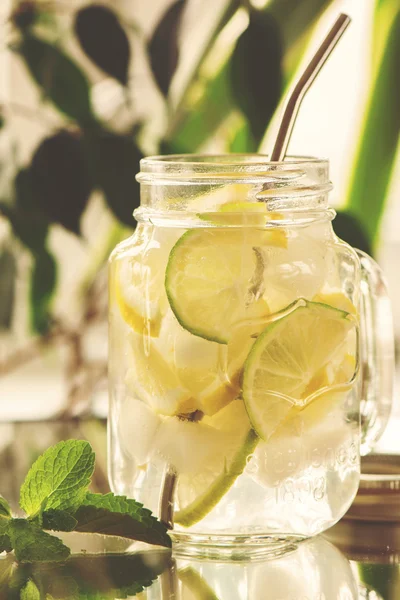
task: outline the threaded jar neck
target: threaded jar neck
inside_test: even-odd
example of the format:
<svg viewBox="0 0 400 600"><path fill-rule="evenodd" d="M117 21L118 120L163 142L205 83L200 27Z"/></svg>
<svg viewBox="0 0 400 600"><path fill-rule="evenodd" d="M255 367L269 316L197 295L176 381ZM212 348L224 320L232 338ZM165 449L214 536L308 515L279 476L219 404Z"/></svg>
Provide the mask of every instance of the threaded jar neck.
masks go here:
<svg viewBox="0 0 400 600"><path fill-rule="evenodd" d="M222 204L230 202L265 202L268 213L279 213L278 219L274 216L274 226L280 220L285 226L290 222L308 222L316 220L331 220L335 213L328 205L328 195L332 188L329 178L329 161L308 157L289 157L283 162L270 162L268 155L248 154L204 155L188 154L149 157L141 160L141 172L136 176L141 185L141 207L135 211L135 216L138 221L153 221L160 220L175 221L184 220L192 222L201 217L202 213L218 212Z"/></svg>

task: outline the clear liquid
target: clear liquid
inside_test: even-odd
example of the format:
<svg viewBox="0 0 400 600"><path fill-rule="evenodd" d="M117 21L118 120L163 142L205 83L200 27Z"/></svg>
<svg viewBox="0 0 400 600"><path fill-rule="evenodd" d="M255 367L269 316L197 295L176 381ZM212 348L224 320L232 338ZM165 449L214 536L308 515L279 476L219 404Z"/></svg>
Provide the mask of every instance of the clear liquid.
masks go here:
<svg viewBox="0 0 400 600"><path fill-rule="evenodd" d="M352 384L338 391L329 390L311 403L295 410L263 441L256 435L241 393L241 378L244 362L257 337L266 325L255 318L226 344L211 342L182 328L171 309L164 288L165 271L171 249L184 231L143 225L138 228L133 241L124 243L116 252L111 263L110 284L110 368L109 473L113 492L135 498L162 518L162 500L166 473L173 473L175 488L172 496L175 540L194 540L198 543L249 543L268 538L272 540L299 539L317 534L334 524L348 509L357 491L359 479L359 434L357 388ZM334 243L318 231L314 234L301 232L289 234L286 248L274 248L263 259L262 283L255 292L266 300L273 314L301 298L312 300L324 289L334 294L347 292L349 285L340 272L340 264ZM324 368L335 370L346 353L357 359L356 334L351 331L345 344ZM135 307L133 320L115 291L122 286L126 306ZM140 311L145 315L141 321L135 318Z"/></svg>

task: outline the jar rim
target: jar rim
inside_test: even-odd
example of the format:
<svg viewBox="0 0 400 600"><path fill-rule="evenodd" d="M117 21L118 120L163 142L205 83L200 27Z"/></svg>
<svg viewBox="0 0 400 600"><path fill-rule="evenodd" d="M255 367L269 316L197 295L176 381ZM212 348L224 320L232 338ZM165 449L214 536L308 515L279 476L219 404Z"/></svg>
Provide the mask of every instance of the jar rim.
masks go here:
<svg viewBox="0 0 400 600"><path fill-rule="evenodd" d="M135 177L142 186L140 209L135 211L135 216L139 221L149 217L149 212L165 212L167 205L169 214L175 213L187 213L190 209L190 199L200 195L209 197L209 201L204 204L204 211L210 212L217 208L219 194L213 198L213 192L220 192L227 186L242 184L249 187L246 191L246 197L255 202L266 202L268 212L276 213L324 211L324 218L333 218L328 209L328 194L333 187L329 179L329 160L305 156L289 156L282 162L269 161L269 154L233 154L178 154L150 156L141 160L141 172Z"/></svg>
<svg viewBox="0 0 400 600"><path fill-rule="evenodd" d="M304 167L305 165L323 167L327 168L329 165L329 160L324 158L318 158L311 156L288 156L282 161L269 161L270 155L266 154L248 153L219 153L215 154L190 153L186 154L178 154L156 155L146 157L140 160L141 172L162 172L166 170L172 172L176 169L180 171L186 167L190 170L204 169L217 170L231 169L236 167L242 170L245 168L251 169L264 168L276 169L276 167L283 168L292 168L297 165Z"/></svg>

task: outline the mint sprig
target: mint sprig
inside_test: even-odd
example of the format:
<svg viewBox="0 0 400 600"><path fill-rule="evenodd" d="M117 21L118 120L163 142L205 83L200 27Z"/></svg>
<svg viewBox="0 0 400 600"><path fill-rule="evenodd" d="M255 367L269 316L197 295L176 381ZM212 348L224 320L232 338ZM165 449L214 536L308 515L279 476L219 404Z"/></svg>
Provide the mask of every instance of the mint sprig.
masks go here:
<svg viewBox="0 0 400 600"><path fill-rule="evenodd" d="M55 562L62 561L69 557L70 551L68 547L64 545L60 539L47 533L33 522L26 519L12 519L9 524L8 533L17 559L22 562L31 562L32 558L36 561L42 561Z"/></svg>
<svg viewBox="0 0 400 600"><path fill-rule="evenodd" d="M74 515L78 522L75 531L86 532L94 532L123 537L167 547L171 545L170 539L166 532L165 526L153 516L150 510L144 508L142 504L122 496L116 496L111 493L105 495L88 493L82 505Z"/></svg>
<svg viewBox="0 0 400 600"><path fill-rule="evenodd" d="M44 511L42 515L42 525L43 529L58 531L69 532L73 531L76 527L78 522L76 518L68 512L51 509L48 511Z"/></svg>
<svg viewBox="0 0 400 600"><path fill-rule="evenodd" d="M171 547L171 540L168 535L166 526L155 518L150 511L134 500L112 494L92 494L88 490L94 469L95 455L89 443L81 440L68 440L50 448L33 463L21 488L20 505L27 514L27 519L13 518L8 503L0 495L0 553L14 551L16 559L22 562L65 561L70 554L69 548L62 543L60 539L43 530L88 532L122 537L167 547Z"/></svg>
<svg viewBox="0 0 400 600"><path fill-rule="evenodd" d="M89 443L81 440L68 440L50 448L36 460L29 471L20 491L20 505L29 517L34 517L44 510L54 509L72 511L80 505L86 494L94 469L95 455Z"/></svg>

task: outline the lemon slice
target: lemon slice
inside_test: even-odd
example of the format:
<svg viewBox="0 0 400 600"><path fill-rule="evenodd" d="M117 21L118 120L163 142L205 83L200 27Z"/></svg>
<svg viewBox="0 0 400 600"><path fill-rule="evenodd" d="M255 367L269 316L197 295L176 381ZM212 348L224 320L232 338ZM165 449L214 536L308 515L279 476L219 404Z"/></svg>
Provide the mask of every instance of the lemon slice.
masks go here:
<svg viewBox="0 0 400 600"><path fill-rule="evenodd" d="M114 291L116 301L123 319L134 331L146 333L151 336L158 336L162 317L159 304L157 300L146 300L146 281L149 268L137 261L129 260L121 264L116 266L116 273L113 281L111 287Z"/></svg>
<svg viewBox="0 0 400 600"><path fill-rule="evenodd" d="M268 219L268 214L266 208L266 204L259 202L249 202L239 201L237 202L229 202L221 205L216 212L207 212L199 213L199 218L203 220L212 222L216 224L229 225L237 225L244 224L258 226L265 225Z"/></svg>
<svg viewBox="0 0 400 600"><path fill-rule="evenodd" d="M176 373L165 360L152 342L145 339L141 336L132 332L130 338L131 360L132 367L128 370L125 380L128 389L133 397L143 401L158 414L167 415L187 414L197 410L197 403L188 389L184 388Z"/></svg>
<svg viewBox="0 0 400 600"><path fill-rule="evenodd" d="M313 302L323 303L353 315L357 314L356 308L347 296L344 295L343 292L332 292L328 293L320 293L316 294L313 298Z"/></svg>
<svg viewBox="0 0 400 600"><path fill-rule="evenodd" d="M168 303L163 284L164 273L169 253L179 236L176 230L163 228L148 227L145 231L141 229L138 233L138 243L126 254L122 254L120 258L114 261L114 266L110 275L110 282L111 298L114 297L122 318L135 332L154 337L159 335L162 318L168 307Z"/></svg>
<svg viewBox="0 0 400 600"><path fill-rule="evenodd" d="M209 340L225 344L229 342L233 327L243 321L269 315L268 306L261 296L263 281L263 268L254 249L258 244L269 244L268 232L251 228L237 229L218 229L206 228L187 232L180 238L171 251L166 271L165 286L171 308L180 324L193 334Z"/></svg>
<svg viewBox="0 0 400 600"><path fill-rule="evenodd" d="M267 326L254 344L246 360L243 374L242 393L250 420L255 430L262 439L267 441L288 416L292 408L305 406L312 397L329 384L328 374L324 369L343 348L350 331L355 329L357 323L348 313L323 304L299 300L290 311L285 311L282 317Z"/></svg>
<svg viewBox="0 0 400 600"><path fill-rule="evenodd" d="M203 427L204 435L208 433L208 442L207 447L212 450L196 469L186 473L182 468L178 474L176 494L178 509L175 513L175 523L188 527L202 520L219 502L245 468L248 456L252 453L258 441L258 437L252 429L242 400L236 399L212 417L206 417L198 424L189 424L196 428L199 433ZM196 444L191 443L190 458L186 460L193 462L191 457L197 455ZM205 444L202 438L196 440L198 448L204 449ZM209 432L213 432L212 441Z"/></svg>
<svg viewBox="0 0 400 600"><path fill-rule="evenodd" d="M254 202L236 201L223 204L219 207L218 212L203 212L198 215L200 219L220 225L234 226L241 225L263 226L269 221L280 219L282 216L278 213L271 213L267 211L266 204L262 202ZM269 245L283 248L287 248L287 236L284 230L276 228L268 230L265 237L268 238Z"/></svg>
<svg viewBox="0 0 400 600"><path fill-rule="evenodd" d="M211 416L220 410L239 395L240 389L240 372L247 354L243 342L232 347L212 342L191 334L180 325L170 311L165 317L158 337L154 344L179 379L183 388L187 389L196 400L196 407L207 415Z"/></svg>

